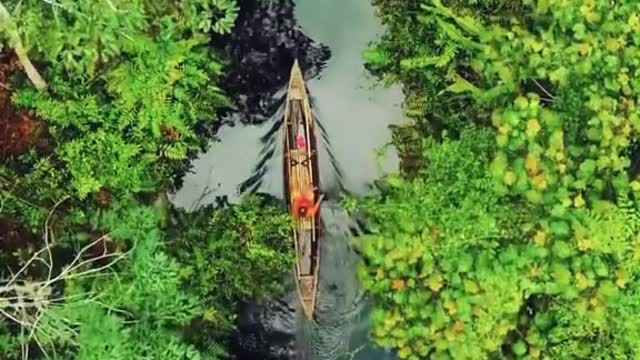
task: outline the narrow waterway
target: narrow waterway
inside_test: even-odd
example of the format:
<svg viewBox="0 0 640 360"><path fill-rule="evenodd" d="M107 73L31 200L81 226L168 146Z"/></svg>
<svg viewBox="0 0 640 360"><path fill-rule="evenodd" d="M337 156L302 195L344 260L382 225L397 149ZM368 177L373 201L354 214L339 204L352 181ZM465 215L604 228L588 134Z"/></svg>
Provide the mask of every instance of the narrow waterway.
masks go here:
<svg viewBox="0 0 640 360"><path fill-rule="evenodd" d="M321 122L329 135L333 151L344 170L344 185L351 191L357 194L367 193L369 184L383 172L396 168L397 161L392 152L382 161L376 160L376 151L390 140L388 125L399 122L402 116L400 106L402 99L402 94L399 88L388 89L376 87L376 81L367 74L363 65L363 52L369 42L375 40L382 31L371 6L369 0L298 0L296 4L296 15L303 32L315 40L330 47L332 55L320 77L307 81L310 92L315 99L316 107ZM323 168L327 168L328 164L323 164Z"/></svg>
<svg viewBox="0 0 640 360"><path fill-rule="evenodd" d="M402 95L400 88L381 88L365 71L362 57L363 49L383 31L368 0L297 0L295 15L302 32L315 41L327 45L331 51L331 57L320 75L307 80L315 111L324 130L326 139L320 150L320 165L322 190L329 192L338 188L340 182L345 190L357 195L367 194L374 179L397 168L397 158L391 148L386 157L379 158L376 153L390 141L389 125L402 121L401 105ZM372 360L392 359L391 354L372 347L368 340L370 304L359 287L356 276L357 257L348 246L350 236L358 231L357 227L335 200L331 199L322 206L324 234L322 240L319 296L316 313L317 323L303 320L294 291L263 312L269 312L261 319L271 323L263 326L281 334L295 334L295 354L280 357L314 360L327 359L349 359ZM263 138L280 118L275 113L273 119L260 125L242 126L223 126L218 133L219 142L214 143L211 150L194 161L194 172L185 177L183 188L171 198L176 205L189 208L213 202L217 196L226 196L231 203L239 199L239 185L258 174L259 184L257 191L282 197L282 161L280 145L281 132L277 131L269 137ZM263 167L255 167L264 158ZM264 157L270 151L274 155Z"/></svg>
<svg viewBox="0 0 640 360"><path fill-rule="evenodd" d="M309 90L314 98L319 118L329 137L332 150L343 171L342 181L347 190L358 195L366 194L372 181L397 167L397 159L390 148L387 156L379 159L375 153L390 140L388 125L401 121L401 108L402 94L399 88L388 89L375 87L376 82L364 70L362 54L369 42L376 39L382 29L375 16L368 0L298 0L296 10L296 15L304 34L330 47L332 55L320 77L308 81ZM319 360L330 359L350 359L371 360L392 359L391 355L384 351L373 348L368 340L370 305L359 286L356 275L357 257L348 246L350 235L358 231L357 227L340 207L332 203L326 203L322 210L326 234L322 243L319 296L316 314L318 323L303 322L298 335L301 359ZM324 160L321 165L323 170L329 168L329 164Z"/></svg>

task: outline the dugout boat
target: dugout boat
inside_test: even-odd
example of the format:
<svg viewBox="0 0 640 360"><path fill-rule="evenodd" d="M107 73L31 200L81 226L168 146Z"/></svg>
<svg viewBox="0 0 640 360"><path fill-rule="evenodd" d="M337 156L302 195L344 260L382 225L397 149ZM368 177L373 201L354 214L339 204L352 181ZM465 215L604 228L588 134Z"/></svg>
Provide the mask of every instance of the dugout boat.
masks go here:
<svg viewBox="0 0 640 360"><path fill-rule="evenodd" d="M315 133L315 127L306 86L297 59L292 66L286 101L284 124L284 180L285 198L289 211L293 214L294 210L293 197L297 194L304 193L309 191L313 193L313 202L319 201L320 191L317 143ZM299 218L294 216L295 221L292 233L292 240L295 248L296 262L294 270L296 283L304 314L308 319L313 320L317 295L320 258L319 244L320 232L320 209L312 216Z"/></svg>

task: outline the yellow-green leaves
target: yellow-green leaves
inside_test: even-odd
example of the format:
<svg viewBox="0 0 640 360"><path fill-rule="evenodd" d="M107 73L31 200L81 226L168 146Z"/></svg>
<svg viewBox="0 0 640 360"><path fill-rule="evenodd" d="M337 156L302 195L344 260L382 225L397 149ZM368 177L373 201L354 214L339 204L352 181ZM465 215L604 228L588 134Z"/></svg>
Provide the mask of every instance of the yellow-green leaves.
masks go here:
<svg viewBox="0 0 640 360"><path fill-rule="evenodd" d="M455 93L469 92L475 95L479 95L480 91L477 87L465 79L458 75L455 75L453 84L452 84L445 89L448 91Z"/></svg>
<svg viewBox="0 0 640 360"><path fill-rule="evenodd" d="M513 71L508 66L504 65L499 68L498 73L499 78L503 81L509 81L513 79Z"/></svg>
<svg viewBox="0 0 640 360"><path fill-rule="evenodd" d="M540 231L537 231L533 239L534 243L538 246L543 247L546 245L548 237L546 233L544 231L538 230Z"/></svg>
<svg viewBox="0 0 640 360"><path fill-rule="evenodd" d="M552 266L552 275L554 279L559 285L566 286L570 285L572 277L572 275L570 271L567 267L560 263L554 263Z"/></svg>
<svg viewBox="0 0 640 360"><path fill-rule="evenodd" d="M525 110L527 109L529 105L529 101L526 97L520 96L518 96L515 100L514 102L518 110Z"/></svg>
<svg viewBox="0 0 640 360"><path fill-rule="evenodd" d="M444 279L442 275L438 274L433 274L428 280L427 284L429 288L435 292L437 292L443 287L444 283Z"/></svg>
<svg viewBox="0 0 640 360"><path fill-rule="evenodd" d="M530 153L528 153L525 162L526 168L530 175L533 176L537 175L541 170L540 158L537 156Z"/></svg>
<svg viewBox="0 0 640 360"><path fill-rule="evenodd" d="M526 130L527 136L531 139L535 138L539 131L540 131L541 127L537 119L530 119L527 121Z"/></svg>
<svg viewBox="0 0 640 360"><path fill-rule="evenodd" d="M551 3L552 0L537 0L537 3L536 12L543 15L547 13L550 7Z"/></svg>
<svg viewBox="0 0 640 360"><path fill-rule="evenodd" d="M549 79L555 84L562 86L567 85L567 83L569 79L569 73L566 67L562 66L561 66L556 69L551 71L549 74Z"/></svg>
<svg viewBox="0 0 640 360"><path fill-rule="evenodd" d="M404 6L395 18L388 4L386 15L395 19L395 48L412 53L405 60L428 55L443 59L442 50L456 49L455 55L446 57L447 68L424 67L409 73L400 60L401 77L415 102L422 103L420 121L459 134L461 123L481 124L490 128L494 147L487 162L491 186L483 175L459 174L465 163L460 158L444 167L430 165L425 171L424 179L444 173L461 177L439 177L440 183L457 184L459 179L475 179L499 203L505 200L517 205L526 221L502 220L493 236L470 242L468 233L460 237L455 224L465 219L479 231L494 225L472 205L480 199L453 200L452 193L470 195L467 190L431 186L442 190L418 211L430 228L438 229L438 236L424 235L420 239L433 245L427 270L422 270L414 288L408 285L400 291L420 291L427 299L424 310L412 308L403 315L424 319L424 341L435 359L481 359L506 348L508 356L531 359L556 359L570 354L583 358L616 358L617 354L639 357L634 338L640 330L640 324L622 320L640 311L640 288L636 285L640 270L640 212L635 196L640 196L640 182L631 166L639 143L640 119L637 104L640 91L640 44L636 39L640 32L639 3L630 1L586 0L524 0L516 12L498 0L501 11L490 16L474 2L425 0L420 22L422 33L405 30L415 28L406 15L412 10ZM414 346L409 336L380 341L400 348L403 355L424 358L425 349ZM462 256L456 244L468 244L463 253L474 259L461 271ZM609 341L599 345L590 334L604 334ZM471 28L463 25L458 19L474 17ZM388 304L384 294L377 293L382 304ZM481 24L486 34L478 34L476 24ZM464 209L452 216L448 208ZM464 111L452 111L451 102ZM468 155L480 153L471 148ZM469 347L480 352L471 354Z"/></svg>
<svg viewBox="0 0 640 360"><path fill-rule="evenodd" d="M514 184L515 183L517 179L517 175L512 171L509 171L505 172L503 180L505 184L510 186Z"/></svg>
<svg viewBox="0 0 640 360"><path fill-rule="evenodd" d="M586 0L580 8L580 12L582 16L583 16L588 23L593 23L597 22L601 19L601 15L600 13L595 7L594 1L590 0Z"/></svg>

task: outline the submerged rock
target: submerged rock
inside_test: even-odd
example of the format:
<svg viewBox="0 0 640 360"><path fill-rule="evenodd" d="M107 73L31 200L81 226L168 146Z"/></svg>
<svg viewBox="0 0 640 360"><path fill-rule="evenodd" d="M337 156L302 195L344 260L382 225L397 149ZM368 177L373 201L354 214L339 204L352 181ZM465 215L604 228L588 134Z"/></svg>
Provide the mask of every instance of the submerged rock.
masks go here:
<svg viewBox="0 0 640 360"><path fill-rule="evenodd" d="M327 46L316 43L301 31L294 17L294 0L238 0L240 10L233 33L223 36L218 36L213 39L213 45L228 61L225 77L220 86L225 89L235 108L233 112L240 114L243 123L257 124L264 121L272 116L280 104L282 91L288 81L291 67L297 57L306 78L313 77L320 73L330 56L330 52Z"/></svg>

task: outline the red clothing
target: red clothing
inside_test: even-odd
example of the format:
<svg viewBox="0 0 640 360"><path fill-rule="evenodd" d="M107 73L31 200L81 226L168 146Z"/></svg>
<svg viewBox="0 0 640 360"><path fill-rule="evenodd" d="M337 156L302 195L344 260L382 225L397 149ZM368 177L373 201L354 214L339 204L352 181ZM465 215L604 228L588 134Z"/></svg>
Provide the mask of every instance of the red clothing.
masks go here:
<svg viewBox="0 0 640 360"><path fill-rule="evenodd" d="M293 199L293 213L296 218L306 218L304 217L310 218L314 217L319 207L320 202L314 204L312 199L305 196L301 195Z"/></svg>
<svg viewBox="0 0 640 360"><path fill-rule="evenodd" d="M306 141L304 137L305 136L299 135L296 140L297 148L300 150L305 150L306 148Z"/></svg>

